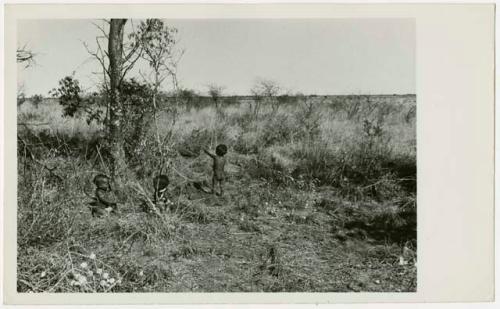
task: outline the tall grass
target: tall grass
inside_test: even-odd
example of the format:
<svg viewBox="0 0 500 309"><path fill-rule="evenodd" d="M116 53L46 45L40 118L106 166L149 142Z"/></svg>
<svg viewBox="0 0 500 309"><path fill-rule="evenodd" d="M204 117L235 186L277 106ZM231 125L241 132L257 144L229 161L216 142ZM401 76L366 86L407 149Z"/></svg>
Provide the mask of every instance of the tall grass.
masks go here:
<svg viewBox="0 0 500 309"><path fill-rule="evenodd" d="M92 176L108 172L106 145L102 127L94 123L88 124L84 118L64 118L57 102L41 102L36 106L26 102L18 107L18 291L43 292L224 291L335 291L356 290L341 282L329 281L336 266L351 270L348 277L356 273L356 267L348 263L352 254L359 258L367 253L351 247L349 241L373 245L378 257L368 257L386 272L405 271L411 279L402 290L414 290L414 272L399 259L412 260L399 251L412 252L416 245L416 153L414 97L318 97L283 105L273 114L271 106L262 106L258 118L253 117L246 102L227 104L219 113L210 105L187 108L174 120L166 110L159 114L159 129L162 137L168 138L172 167L166 171L171 181L168 204L161 213L143 213L143 206L147 197L152 197L152 177L158 173L152 123L130 163L130 173L123 184L115 188L120 202L119 215L92 220L88 207L92 193ZM215 147L220 142L229 146L227 173L227 196L217 198L201 193L195 186L206 186L210 177L210 159L202 154L201 147ZM384 286L366 285L367 290L389 290L390 283ZM345 246L347 253L331 252L331 247ZM211 273L214 267L224 268L222 272Z"/></svg>

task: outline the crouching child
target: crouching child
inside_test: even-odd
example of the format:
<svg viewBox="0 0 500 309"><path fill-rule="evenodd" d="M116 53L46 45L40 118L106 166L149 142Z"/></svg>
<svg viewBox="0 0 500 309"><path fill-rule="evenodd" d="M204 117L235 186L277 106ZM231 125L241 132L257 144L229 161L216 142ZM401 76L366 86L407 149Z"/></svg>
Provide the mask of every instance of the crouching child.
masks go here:
<svg viewBox="0 0 500 309"><path fill-rule="evenodd" d="M116 213L118 209L118 205L116 197L114 193L111 188L110 181L109 177L100 173L99 175L95 176L93 181L96 187L94 201L91 205L91 213L93 217L102 215L106 212L111 212Z"/></svg>

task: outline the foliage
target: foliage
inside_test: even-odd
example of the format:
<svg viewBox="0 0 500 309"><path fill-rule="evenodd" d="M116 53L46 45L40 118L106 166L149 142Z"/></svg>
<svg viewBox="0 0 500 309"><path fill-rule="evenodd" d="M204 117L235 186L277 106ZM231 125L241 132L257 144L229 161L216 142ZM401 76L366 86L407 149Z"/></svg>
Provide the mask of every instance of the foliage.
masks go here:
<svg viewBox="0 0 500 309"><path fill-rule="evenodd" d="M142 47L142 51L141 55L143 59L147 61L152 70L154 75L152 83L155 91L156 92L163 81L169 76L173 78L174 88L177 89L176 71L175 73L178 60L174 53L175 49L177 29L166 25L161 19L149 19L141 22L136 32L129 35L136 40L137 44Z"/></svg>
<svg viewBox="0 0 500 309"><path fill-rule="evenodd" d="M82 90L79 84L79 81L70 76L67 76L59 81L59 88L57 88L52 90L52 95L59 98L59 102L64 108L64 116L72 117L83 109L85 104L84 100L82 96Z"/></svg>
<svg viewBox="0 0 500 309"><path fill-rule="evenodd" d="M268 147L272 145L279 144L285 142L289 142L295 138L300 137L300 126L297 126L297 122L291 117L287 115L282 114L276 116L272 118L267 119L263 127L262 133L262 147Z"/></svg>
<svg viewBox="0 0 500 309"><path fill-rule="evenodd" d="M140 160L141 155L145 150L146 144L143 143L146 140L146 136L150 128L149 125L153 119L154 107L151 102L151 100L153 89L147 84L140 83L134 79L123 81L120 87L120 91L124 109L127 112L123 115L122 124L122 133L125 143L124 147L127 155L130 160Z"/></svg>
<svg viewBox="0 0 500 309"><path fill-rule="evenodd" d="M186 107L196 106L199 105L199 101L200 102L198 93L195 90L183 88L179 90L178 95L179 98Z"/></svg>
<svg viewBox="0 0 500 309"><path fill-rule="evenodd" d="M297 94L296 99L299 106L299 111L296 115L298 126L303 132L308 141L312 141L317 137L320 132L319 129L321 114L321 112L319 108L319 104L301 94Z"/></svg>
<svg viewBox="0 0 500 309"><path fill-rule="evenodd" d="M180 105L184 99L191 99L191 93L182 92L177 79L177 67L182 55L178 55L175 48L176 42L177 29L169 26L159 19L149 19L141 22L136 32L131 33L130 37L135 39L137 46L141 46L141 51L140 56L148 63L151 70L150 74L144 77L146 82L150 88L149 94L143 93L143 98L151 99L152 117L147 116L145 112L140 118L139 121L144 128L143 121L151 121L154 125L154 139L156 143L154 152L155 164L162 166L166 157L166 153L171 151L170 145L166 143L167 138L162 138L159 130L158 113L161 108L160 103L170 103L167 108L171 116L171 125L173 126L177 120ZM167 77L171 79L173 88L174 100L168 100L160 101L160 87ZM133 136L136 140L141 142L141 149L135 146L133 146L137 158L139 158L138 154L144 152L146 145L144 135L145 131L136 126Z"/></svg>
<svg viewBox="0 0 500 309"><path fill-rule="evenodd" d="M208 84L208 94L212 101L215 106L215 107L219 120L225 117L222 104L224 102L223 98L223 94L224 88L225 87L214 84L210 84L209 86Z"/></svg>
<svg viewBox="0 0 500 309"><path fill-rule="evenodd" d="M102 117L103 112L102 107L102 103L99 94L95 92L86 96L80 86L79 81L70 76L67 76L59 81L59 87L52 90L51 93L53 97L58 97L60 106L63 106L64 116L69 117L80 117L82 113L86 113L86 118L89 125L92 121L101 122L106 121Z"/></svg>
<svg viewBox="0 0 500 309"><path fill-rule="evenodd" d="M36 107L34 108L38 108L39 104L42 103L43 99L43 96L38 94L39 95L33 95L30 99L31 103Z"/></svg>

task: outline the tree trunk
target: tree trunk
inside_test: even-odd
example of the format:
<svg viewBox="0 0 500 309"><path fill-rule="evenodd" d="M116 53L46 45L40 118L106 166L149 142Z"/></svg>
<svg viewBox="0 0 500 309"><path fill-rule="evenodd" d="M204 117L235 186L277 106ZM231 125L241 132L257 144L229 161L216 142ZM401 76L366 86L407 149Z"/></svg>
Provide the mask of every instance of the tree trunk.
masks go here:
<svg viewBox="0 0 500 309"><path fill-rule="evenodd" d="M111 158L111 172L113 178L120 178L124 173L126 169L125 153L123 145L124 141L122 133L122 128L123 106L120 95L120 84L123 66L123 46L124 26L127 20L125 19L111 19L110 22L108 47L109 63L110 97L110 112L109 116L110 120L109 127L109 138Z"/></svg>

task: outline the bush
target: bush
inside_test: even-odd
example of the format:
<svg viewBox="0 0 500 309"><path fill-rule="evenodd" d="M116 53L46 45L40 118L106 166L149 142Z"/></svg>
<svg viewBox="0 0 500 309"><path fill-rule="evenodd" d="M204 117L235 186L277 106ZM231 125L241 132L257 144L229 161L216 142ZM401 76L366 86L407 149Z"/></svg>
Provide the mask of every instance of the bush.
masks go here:
<svg viewBox="0 0 500 309"><path fill-rule="evenodd" d="M299 162L296 169L292 172L292 176L296 178L303 176L310 180L315 180L321 185L328 185L336 187L343 196L349 196L356 199L373 198L377 200L396 198L409 191L415 190L416 170L416 162L394 154L390 145L390 139L381 126L365 120L359 138L343 145L339 151L335 151L321 141L305 144L295 149L294 153L295 157Z"/></svg>
<svg viewBox="0 0 500 309"><path fill-rule="evenodd" d="M311 181L315 180L321 185L332 185L335 178L335 172L338 162L338 158L334 155L334 151L330 149L327 145L320 141L307 144L302 144L299 148L294 149L293 154L296 161L297 159L297 167L292 172L292 177L297 178L304 177Z"/></svg>
<svg viewBox="0 0 500 309"><path fill-rule="evenodd" d="M31 102L35 108L38 108L39 104L42 103L43 99L43 96L41 95L33 95L30 99Z"/></svg>
<svg viewBox="0 0 500 309"><path fill-rule="evenodd" d="M200 106L200 101L198 93L194 90L190 89L180 89L177 95L181 101L181 103L187 108L185 109L195 108L199 108Z"/></svg>
<svg viewBox="0 0 500 309"><path fill-rule="evenodd" d="M297 136L297 124L294 123L292 119L286 115L276 115L278 116L268 119L265 123L261 135L262 144L261 147L266 147L277 144L282 143L287 143L291 141L292 137Z"/></svg>
<svg viewBox="0 0 500 309"><path fill-rule="evenodd" d="M254 154L258 153L260 144L260 141L259 136L257 132L245 132L241 134L240 134L237 139L234 146L234 150L242 154Z"/></svg>
<svg viewBox="0 0 500 309"><path fill-rule="evenodd" d="M103 121L102 116L102 101L98 93L95 92L90 95L85 95L80 86L79 81L69 76L67 76L59 81L59 88L53 89L51 92L53 96L59 98L59 103L63 108L63 116L72 117L78 117L85 112L88 125L93 121L97 121L99 123Z"/></svg>
<svg viewBox="0 0 500 309"><path fill-rule="evenodd" d="M142 84L133 79L127 81L123 81L121 85L121 97L123 102L124 116L122 120L122 132L125 143L125 152L130 160L139 159L141 156L145 146L142 143L151 127L154 109L151 102L153 91L149 85Z"/></svg>
<svg viewBox="0 0 500 309"><path fill-rule="evenodd" d="M59 97L59 103L64 107L64 111L63 115L71 117L83 110L84 106L84 100L82 96L82 90L78 81L69 76L67 76L59 81L59 88L51 90L54 97Z"/></svg>
<svg viewBox="0 0 500 309"><path fill-rule="evenodd" d="M320 122L321 116L319 106L319 104L311 99L306 97L302 95L297 95L297 101L299 105L299 109L296 115L297 127L301 129L303 134L307 140L305 142L309 142L317 138L320 132Z"/></svg>

